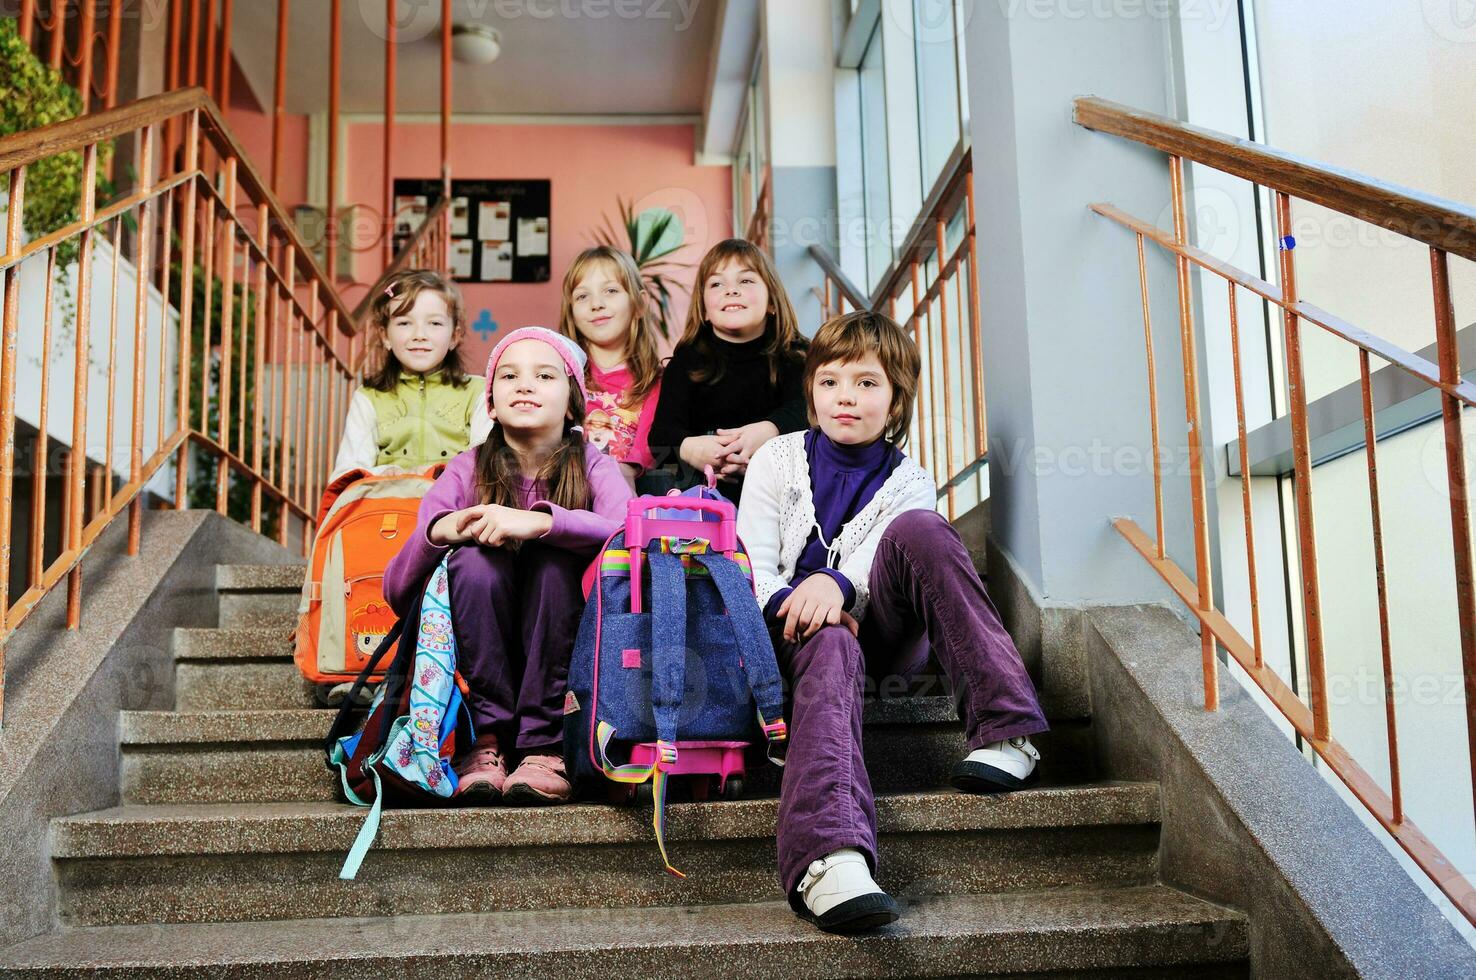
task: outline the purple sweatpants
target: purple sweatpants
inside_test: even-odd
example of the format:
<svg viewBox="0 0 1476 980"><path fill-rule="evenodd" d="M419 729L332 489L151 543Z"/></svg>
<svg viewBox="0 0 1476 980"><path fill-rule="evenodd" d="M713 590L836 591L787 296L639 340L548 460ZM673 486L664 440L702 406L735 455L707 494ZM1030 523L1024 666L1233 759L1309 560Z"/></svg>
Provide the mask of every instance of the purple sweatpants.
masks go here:
<svg viewBox="0 0 1476 980"><path fill-rule="evenodd" d="M840 848L853 847L864 853L874 872L876 865L876 823L873 796L862 753L862 710L865 676L909 675L924 667L931 646L949 679L970 750L998 740L1043 732L1049 728L1016 647L1002 625L966 549L954 528L937 512L914 509L894 518L879 543L870 572L871 597L858 639L842 626L825 626L800 646L776 644L782 669L791 683L790 740L782 782L777 831L780 881L789 896L810 863Z"/></svg>
<svg viewBox="0 0 1476 980"><path fill-rule="evenodd" d="M451 603L458 648L458 665L470 691L469 705L477 735L496 733L501 747L526 751L553 748L562 754L563 705L569 663L584 603L580 579L589 560L566 549L525 541L516 553L502 547L467 545L454 549L449 560Z"/></svg>

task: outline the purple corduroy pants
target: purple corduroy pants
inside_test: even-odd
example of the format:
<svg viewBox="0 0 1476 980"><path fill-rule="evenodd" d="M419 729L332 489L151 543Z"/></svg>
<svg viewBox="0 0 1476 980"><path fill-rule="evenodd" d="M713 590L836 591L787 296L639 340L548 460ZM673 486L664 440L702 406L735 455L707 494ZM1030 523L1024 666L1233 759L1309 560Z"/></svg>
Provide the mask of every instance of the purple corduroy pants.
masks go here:
<svg viewBox="0 0 1476 980"><path fill-rule="evenodd" d="M569 663L584 603L580 578L590 559L554 546L525 541L516 552L500 547L468 545L457 548L449 558L451 605L458 648L458 667L469 688L469 705L477 734L495 733L503 749L562 751L563 704Z"/></svg>
<svg viewBox="0 0 1476 980"><path fill-rule="evenodd" d="M778 852L781 883L790 896L810 863L840 848L857 848L876 869L876 821L872 789L862 756L862 706L866 676L910 675L924 667L931 647L949 679L970 751L995 741L1048 730L1034 687L1018 652L1001 621L956 530L936 511L914 510L895 517L880 540L869 575L870 599L858 638L841 626L826 626L801 645L785 644L775 631L781 667L791 684L790 738L778 812Z"/></svg>

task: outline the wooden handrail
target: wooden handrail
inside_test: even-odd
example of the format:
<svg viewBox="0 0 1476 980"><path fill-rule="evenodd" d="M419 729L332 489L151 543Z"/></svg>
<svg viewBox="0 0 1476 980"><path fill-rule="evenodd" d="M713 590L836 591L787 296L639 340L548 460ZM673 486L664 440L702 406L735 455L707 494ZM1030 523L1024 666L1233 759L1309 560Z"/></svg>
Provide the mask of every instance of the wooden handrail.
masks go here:
<svg viewBox="0 0 1476 980"><path fill-rule="evenodd" d="M910 279L913 256L920 251L924 252L935 245L935 223L939 215L954 208L965 193L965 185L972 168L971 148L961 142L950 155L918 213L917 218L897 253L893 262L879 279L869 302L863 305L870 309L883 309L887 300L896 294L903 282Z"/></svg>
<svg viewBox="0 0 1476 980"><path fill-rule="evenodd" d="M1134 141L1340 212L1470 260L1476 260L1476 209L1462 204L1166 117L1095 97L1083 97L1074 102L1074 122L1085 128Z"/></svg>
<svg viewBox="0 0 1476 980"><path fill-rule="evenodd" d="M856 310L870 310L875 308L858 287L850 280L828 252L819 245L811 244L808 249L809 253L823 271L840 289L846 301Z"/></svg>
<svg viewBox="0 0 1476 980"><path fill-rule="evenodd" d="M1472 574L1470 505L1465 489L1466 442L1460 422L1462 410L1476 404L1476 386L1461 377L1448 267L1449 253L1476 260L1476 209L1216 132L1094 98L1075 101L1074 122L1083 127L1126 139L1167 154L1173 221L1172 234L1105 202L1088 205L1091 211L1128 229L1135 237L1148 383L1148 411L1155 460L1160 459L1160 409L1153 385L1156 369L1145 243L1152 242L1176 257L1179 327L1195 568L1192 578L1166 553L1163 472L1156 464L1153 471L1156 532L1148 535L1131 518L1117 517L1112 524L1199 620L1205 709L1218 708L1218 646L1223 646L1297 732L1470 922L1476 923L1476 890L1408 816L1403 801L1390 622L1383 546L1371 361L1387 361L1440 393L1463 675L1468 690L1476 681L1476 580ZM1311 323L1358 349L1361 403L1380 630L1389 790L1333 735L1328 679L1323 593L1319 584L1312 456L1306 388L1304 326ZM1306 701L1266 664L1260 623L1250 465L1245 452L1246 408L1238 314L1241 291L1261 297L1278 310L1291 442L1297 554L1300 564L1301 622L1293 631L1305 644ZM1437 363L1318 308L1298 296L1293 199L1314 203L1429 245ZM1212 575L1233 574L1220 567L1212 574L1199 392L1208 382L1200 375L1193 265L1222 280L1229 325L1228 354L1233 380L1252 639L1247 639L1215 604ZM1191 246L1183 175L1186 159L1272 190L1278 273L1275 285ZM1476 700L1465 705L1468 742L1476 747Z"/></svg>
<svg viewBox="0 0 1476 980"><path fill-rule="evenodd" d="M357 331L362 317L367 314L374 297L386 286L390 279L408 267L416 249L435 231L436 224L450 205L450 199L443 197L429 212L422 224L399 251L390 265L370 287L353 310L350 329ZM395 220L390 215L390 221Z"/></svg>
<svg viewBox="0 0 1476 980"><path fill-rule="evenodd" d="M145 98L119 107L58 122L0 139L0 173L87 146L131 135L139 129L164 122L196 109L201 112L202 131L220 154L237 159L237 184L247 189L251 198L267 206L270 221L293 248L298 269L310 281L319 281L330 288L324 290L325 312L337 310L339 331L346 335L352 334L352 313L345 305L280 201L253 167L225 123L220 110L203 88L192 87Z"/></svg>

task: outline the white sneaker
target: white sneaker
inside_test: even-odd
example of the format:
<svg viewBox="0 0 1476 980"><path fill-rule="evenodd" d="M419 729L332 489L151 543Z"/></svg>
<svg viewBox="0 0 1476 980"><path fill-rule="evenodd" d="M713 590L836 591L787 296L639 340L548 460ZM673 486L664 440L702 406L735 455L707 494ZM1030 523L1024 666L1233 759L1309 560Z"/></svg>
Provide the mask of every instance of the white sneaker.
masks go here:
<svg viewBox="0 0 1476 980"><path fill-rule="evenodd" d="M1024 788L1037 781L1040 753L1024 735L991 743L973 751L954 768L951 781L954 787L964 792L977 793L990 793Z"/></svg>
<svg viewBox="0 0 1476 980"><path fill-rule="evenodd" d="M865 857L857 849L847 848L838 850L810 864L796 889L804 903L805 911L799 914L823 930L834 932L852 932L873 929L895 921L901 913L895 901L877 886L871 876Z"/></svg>

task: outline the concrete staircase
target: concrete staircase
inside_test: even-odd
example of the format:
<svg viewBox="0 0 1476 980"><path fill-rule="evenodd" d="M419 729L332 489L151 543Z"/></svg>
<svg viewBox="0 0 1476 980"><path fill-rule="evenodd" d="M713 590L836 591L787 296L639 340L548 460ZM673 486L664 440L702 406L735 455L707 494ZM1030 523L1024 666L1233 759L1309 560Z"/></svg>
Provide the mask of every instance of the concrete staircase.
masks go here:
<svg viewBox="0 0 1476 980"><path fill-rule="evenodd" d="M882 884L906 903L905 917L893 927L859 939L825 935L796 919L779 893L774 870L775 774L756 777L743 801L671 804L669 823L673 861L689 875L683 882L661 873L646 810L584 804L556 808L387 811L379 840L354 883L336 874L364 812L335 802L335 778L322 764L321 743L331 717L296 673L286 646L302 570L292 566L219 566L219 628L175 631L175 712L125 712L121 719L120 806L53 821L52 856L61 895L54 931L0 952L0 976L218 977L549 976L566 972L601 976L720 975L823 976L1245 977L1248 927L1241 915L1158 882L1159 794L1156 784L1095 781L1090 727L1065 719L1041 742L1046 778L1038 789L992 798L965 796L946 787L946 772L963 750L961 730L942 689L869 704L865 715L867 760L878 795Z"/></svg>

